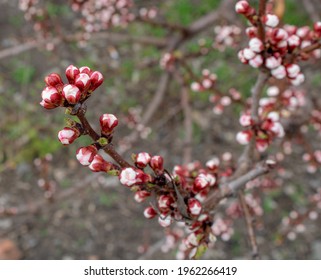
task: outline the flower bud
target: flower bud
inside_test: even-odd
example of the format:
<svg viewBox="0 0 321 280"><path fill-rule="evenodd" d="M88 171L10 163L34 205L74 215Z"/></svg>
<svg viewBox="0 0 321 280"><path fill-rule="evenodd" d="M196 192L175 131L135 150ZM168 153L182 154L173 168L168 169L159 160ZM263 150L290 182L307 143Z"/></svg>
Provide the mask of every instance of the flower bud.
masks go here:
<svg viewBox="0 0 321 280"><path fill-rule="evenodd" d="M250 141L252 137L252 131L248 130L246 131L242 131L237 133L236 138L237 142L242 145L247 145Z"/></svg>
<svg viewBox="0 0 321 280"><path fill-rule="evenodd" d="M313 26L315 32L319 32L317 33L321 32L321 21L317 21L319 22L315 22Z"/></svg>
<svg viewBox="0 0 321 280"><path fill-rule="evenodd" d="M111 170L113 166L113 164L111 163L106 161L101 155L97 154L96 154L93 159L89 166L89 169L94 172L107 172Z"/></svg>
<svg viewBox="0 0 321 280"><path fill-rule="evenodd" d="M247 1L238 1L235 6L235 11L240 14L249 15L254 14L255 12L255 10L251 7Z"/></svg>
<svg viewBox="0 0 321 280"><path fill-rule="evenodd" d="M55 73L52 73L47 76L46 76L44 80L45 80L45 82L48 86L52 86L55 87L57 85L62 85L63 83L63 82L59 74Z"/></svg>
<svg viewBox="0 0 321 280"><path fill-rule="evenodd" d="M253 123L251 116L248 114L242 114L239 120L240 124L244 127L252 125Z"/></svg>
<svg viewBox="0 0 321 280"><path fill-rule="evenodd" d="M188 201L188 210L192 215L197 216L201 213L202 209L201 203L196 199L194 198L190 198Z"/></svg>
<svg viewBox="0 0 321 280"><path fill-rule="evenodd" d="M139 203L144 202L151 194L150 192L143 190L139 190L141 191L137 191L134 196L135 201Z"/></svg>
<svg viewBox="0 0 321 280"><path fill-rule="evenodd" d="M59 107L56 105L51 103L45 102L43 99L39 104L46 109L53 109Z"/></svg>
<svg viewBox="0 0 321 280"><path fill-rule="evenodd" d="M220 163L220 161L218 157L215 157L210 160L206 162L206 167L211 170L213 170L217 169Z"/></svg>
<svg viewBox="0 0 321 280"><path fill-rule="evenodd" d="M195 193L199 192L204 189L208 187L210 184L209 180L208 179L205 174L199 174L195 179L193 185L193 189Z"/></svg>
<svg viewBox="0 0 321 280"><path fill-rule="evenodd" d="M145 168L149 163L151 159L151 158L150 154L149 154L145 152L141 152L141 153L136 154L135 165L140 168Z"/></svg>
<svg viewBox="0 0 321 280"><path fill-rule="evenodd" d="M72 128L66 127L64 129L59 131L58 134L58 138L60 142L64 145L67 145L72 143L80 136L80 132L76 128Z"/></svg>
<svg viewBox="0 0 321 280"><path fill-rule="evenodd" d="M243 51L243 55L246 60L249 60L254 58L256 54L256 53L249 48L245 48Z"/></svg>
<svg viewBox="0 0 321 280"><path fill-rule="evenodd" d="M150 167L157 173L162 173L164 170L163 164L164 160L163 162L163 157L157 155L152 157L149 163Z"/></svg>
<svg viewBox="0 0 321 280"><path fill-rule="evenodd" d="M90 92L94 91L97 88L102 84L104 80L103 76L100 72L96 71L94 71L90 76L91 85L89 89Z"/></svg>
<svg viewBox="0 0 321 280"><path fill-rule="evenodd" d="M264 152L268 147L268 140L264 139L256 139L256 149L260 152Z"/></svg>
<svg viewBox="0 0 321 280"><path fill-rule="evenodd" d="M94 158L98 151L96 147L92 145L89 146L80 148L79 148L76 153L76 157L79 162L83 165L86 166L90 165L90 164L94 159Z"/></svg>
<svg viewBox="0 0 321 280"><path fill-rule="evenodd" d="M281 58L277 58L273 56L269 57L265 60L265 65L268 69L272 69L276 68L281 65Z"/></svg>
<svg viewBox="0 0 321 280"><path fill-rule="evenodd" d="M275 27L279 24L279 18L275 15L271 14L267 14L263 16L262 20L263 22L266 26L274 28Z"/></svg>
<svg viewBox="0 0 321 280"><path fill-rule="evenodd" d="M160 215L162 216L159 216L158 220L159 224L163 227L169 227L173 221L171 217L172 216L167 215L169 216Z"/></svg>
<svg viewBox="0 0 321 280"><path fill-rule="evenodd" d="M42 98L44 102L43 103L51 104L55 107L57 107L61 104L62 100L62 96L55 87L51 86L47 86L42 92ZM42 106L42 103L41 104Z"/></svg>
<svg viewBox="0 0 321 280"><path fill-rule="evenodd" d="M160 195L157 200L158 204L158 208L163 212L168 212L170 209L171 204L174 202L173 198L169 195Z"/></svg>
<svg viewBox="0 0 321 280"><path fill-rule="evenodd" d="M79 69L80 73L83 73L88 75L89 76L90 76L92 72L90 68L88 66L84 66L80 68Z"/></svg>
<svg viewBox="0 0 321 280"><path fill-rule="evenodd" d="M254 68L256 68L260 67L263 63L263 59L261 55L256 55L253 59L249 60L249 64Z"/></svg>
<svg viewBox="0 0 321 280"><path fill-rule="evenodd" d="M149 206L150 207L145 208L144 213L145 218L150 219L154 218L157 214L157 213L153 207Z"/></svg>
<svg viewBox="0 0 321 280"><path fill-rule="evenodd" d="M78 87L74 85L68 84L69 85L65 85L62 91L62 94L67 101L71 104L75 104L79 102L81 97L81 93Z"/></svg>
<svg viewBox="0 0 321 280"><path fill-rule="evenodd" d="M301 44L301 39L296 35L294 34L290 36L287 40L288 46L292 49L293 49L297 47Z"/></svg>
<svg viewBox="0 0 321 280"><path fill-rule="evenodd" d="M264 50L264 46L262 41L258 38L254 37L256 38L252 38L249 42L249 48L254 52L259 53L263 51Z"/></svg>
<svg viewBox="0 0 321 280"><path fill-rule="evenodd" d="M286 75L286 70L284 66L282 65L280 65L280 66L276 68L271 70L271 72L272 76L273 76L277 79L283 79Z"/></svg>
<svg viewBox="0 0 321 280"><path fill-rule="evenodd" d="M78 90L82 91L88 90L89 87L91 82L90 77L85 73L81 73L77 75L75 81L75 85L80 89Z"/></svg>
<svg viewBox="0 0 321 280"><path fill-rule="evenodd" d="M78 68L72 65L71 65L66 68L65 74L70 84L73 84L75 80L76 77L80 72Z"/></svg>
<svg viewBox="0 0 321 280"><path fill-rule="evenodd" d="M100 121L101 129L102 133L107 134L108 134L112 133L113 129L118 125L118 119L112 114L104 114L100 117Z"/></svg>
<svg viewBox="0 0 321 280"><path fill-rule="evenodd" d="M303 73L299 73L295 78L290 80L291 84L295 86L299 86L301 84L305 81L305 77Z"/></svg>
<svg viewBox="0 0 321 280"><path fill-rule="evenodd" d="M121 173L120 173L119 177L121 184L126 185L124 186L130 187L138 183L141 183L141 181L138 177L138 174L134 168L129 167L127 168L122 169Z"/></svg>
<svg viewBox="0 0 321 280"><path fill-rule="evenodd" d="M299 73L300 73L300 69L299 65L295 64L291 64L287 66L286 67L286 71L289 78L296 78Z"/></svg>

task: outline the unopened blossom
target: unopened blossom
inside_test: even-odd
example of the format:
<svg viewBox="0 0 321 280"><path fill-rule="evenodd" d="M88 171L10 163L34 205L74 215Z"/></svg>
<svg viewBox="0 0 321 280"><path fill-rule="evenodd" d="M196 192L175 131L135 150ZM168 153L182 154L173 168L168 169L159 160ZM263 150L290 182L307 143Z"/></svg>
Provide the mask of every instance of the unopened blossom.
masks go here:
<svg viewBox="0 0 321 280"><path fill-rule="evenodd" d="M149 163L151 159L151 157L149 153L145 152L141 152L136 155L135 162L136 166L140 168L145 168Z"/></svg>
<svg viewBox="0 0 321 280"><path fill-rule="evenodd" d="M164 216L165 215L160 215L158 219L158 223L163 227L169 227L173 221L170 215Z"/></svg>
<svg viewBox="0 0 321 280"><path fill-rule="evenodd" d="M150 219L154 218L157 214L157 213L153 207L150 206L148 207L144 210L144 214L145 218Z"/></svg>
<svg viewBox="0 0 321 280"><path fill-rule="evenodd" d="M112 132L114 128L118 125L118 120L116 116L112 114L104 114L100 117L99 121L100 121L101 130L104 134L108 134Z"/></svg>
<svg viewBox="0 0 321 280"><path fill-rule="evenodd" d="M135 201L139 203L144 202L151 194L150 192L143 190L139 190L141 191L137 191L134 196Z"/></svg>
<svg viewBox="0 0 321 280"><path fill-rule="evenodd" d="M62 85L63 83L63 82L59 74L55 73L52 73L47 76L46 76L44 80L47 85L47 86L51 86L56 87L58 85Z"/></svg>
<svg viewBox="0 0 321 280"><path fill-rule="evenodd" d="M79 69L73 65L71 65L66 68L65 74L70 84L73 84L77 75L80 73Z"/></svg>
<svg viewBox="0 0 321 280"><path fill-rule="evenodd" d="M240 14L248 15L252 15L251 14L255 13L255 11L253 7L251 7L247 1L238 1L235 6L235 11Z"/></svg>
<svg viewBox="0 0 321 280"><path fill-rule="evenodd" d="M60 142L64 145L67 145L72 143L79 137L80 133L78 129L74 128L65 127L65 128L59 131L58 134L58 138Z"/></svg>
<svg viewBox="0 0 321 280"><path fill-rule="evenodd" d="M280 66L274 69L272 69L271 73L273 77L275 77L277 79L281 79L285 78L287 73L285 67L282 65L280 65Z"/></svg>
<svg viewBox="0 0 321 280"><path fill-rule="evenodd" d="M149 164L152 169L157 173L162 173L164 169L163 164L164 162L163 157L156 155L154 156L150 159L150 160Z"/></svg>
<svg viewBox="0 0 321 280"><path fill-rule="evenodd" d="M96 154L93 159L89 166L89 169L94 172L107 172L111 170L113 166L113 164L105 160L101 155L97 154Z"/></svg>
<svg viewBox="0 0 321 280"><path fill-rule="evenodd" d="M242 114L239 120L240 124L244 127L249 126L253 124L253 121L250 115L248 114Z"/></svg>
<svg viewBox="0 0 321 280"><path fill-rule="evenodd" d="M76 157L77 159L82 165L87 166L94 160L94 158L98 151L96 147L92 145L88 146L79 148L76 153Z"/></svg>
<svg viewBox="0 0 321 280"><path fill-rule="evenodd" d="M275 27L279 24L279 18L275 15L271 14L267 14L263 16L263 22L266 26L274 28Z"/></svg>
<svg viewBox="0 0 321 280"><path fill-rule="evenodd" d="M85 73L81 73L77 75L75 80L75 84L79 89L81 91L88 90L89 86L90 86L91 82L89 75Z"/></svg>
<svg viewBox="0 0 321 280"><path fill-rule="evenodd" d="M188 210L192 215L197 216L201 213L202 209L201 203L196 199L194 198L190 198L188 201Z"/></svg>
<svg viewBox="0 0 321 280"><path fill-rule="evenodd" d="M250 141L252 137L252 131L248 130L246 131L241 131L237 133L236 138L237 142L242 145L247 145Z"/></svg>
<svg viewBox="0 0 321 280"><path fill-rule="evenodd" d="M194 182L193 186L194 186L193 188L195 192L198 192L206 188L210 185L210 183L208 179L205 174L200 174L195 178Z"/></svg>
<svg viewBox="0 0 321 280"><path fill-rule="evenodd" d="M138 175L135 169L130 167L122 169L122 170L119 176L120 182L124 185L130 187L136 184L141 182L138 177Z"/></svg>
<svg viewBox="0 0 321 280"><path fill-rule="evenodd" d="M295 64L291 64L287 66L286 67L286 71L289 78L296 78L299 73L300 73L300 69L299 65Z"/></svg>
<svg viewBox="0 0 321 280"><path fill-rule="evenodd" d="M265 66L270 69L272 69L276 68L281 65L281 58L277 58L273 56L269 57L265 60Z"/></svg>
<svg viewBox="0 0 321 280"><path fill-rule="evenodd" d="M56 88L52 86L48 86L43 90L41 95L44 103L48 103L46 104L51 105L54 107L58 107L61 103L63 98L62 97L61 92L60 94Z"/></svg>
<svg viewBox="0 0 321 280"><path fill-rule="evenodd" d="M257 55L252 59L248 61L250 62L248 62L253 68L257 68L261 66L263 63L263 59L262 55Z"/></svg>
<svg viewBox="0 0 321 280"><path fill-rule="evenodd" d="M264 50L264 46L262 41L258 38L255 37L255 38L250 39L249 43L249 47L252 51L256 53L260 53Z"/></svg>
<svg viewBox="0 0 321 280"><path fill-rule="evenodd" d="M220 163L220 161L218 157L215 157L206 162L206 167L210 169L210 170L214 170L214 169L218 168L218 167Z"/></svg>
<svg viewBox="0 0 321 280"><path fill-rule="evenodd" d="M104 79L102 74L99 71L95 71L91 73L90 78L91 85L90 86L89 91L93 91L97 88L103 83Z"/></svg>
<svg viewBox="0 0 321 280"><path fill-rule="evenodd" d="M63 87L62 94L67 101L71 104L75 104L79 102L81 97L81 93L78 87L74 85L68 84Z"/></svg>

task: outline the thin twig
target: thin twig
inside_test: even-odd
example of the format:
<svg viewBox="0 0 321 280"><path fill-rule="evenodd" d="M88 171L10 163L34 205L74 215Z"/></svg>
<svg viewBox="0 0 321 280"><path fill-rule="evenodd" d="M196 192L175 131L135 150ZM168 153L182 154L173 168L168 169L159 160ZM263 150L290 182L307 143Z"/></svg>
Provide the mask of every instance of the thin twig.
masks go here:
<svg viewBox="0 0 321 280"><path fill-rule="evenodd" d="M245 219L248 233L249 238L252 249L252 258L255 259L259 259L259 254L258 247L254 230L253 226L254 220L251 216L244 196L243 190L239 191L239 199L242 210L244 214Z"/></svg>

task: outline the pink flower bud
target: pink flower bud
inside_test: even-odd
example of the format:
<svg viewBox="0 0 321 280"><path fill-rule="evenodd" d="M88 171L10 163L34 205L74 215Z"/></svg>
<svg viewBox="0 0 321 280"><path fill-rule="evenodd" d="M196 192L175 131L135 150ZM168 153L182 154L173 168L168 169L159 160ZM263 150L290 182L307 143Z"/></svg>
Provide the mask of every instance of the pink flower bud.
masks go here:
<svg viewBox="0 0 321 280"><path fill-rule="evenodd" d="M267 15L264 15L262 20L263 22L266 26L274 28L275 27L279 24L279 18L275 15L269 14L265 14Z"/></svg>
<svg viewBox="0 0 321 280"><path fill-rule="evenodd" d="M220 163L220 161L218 157L215 157L210 160L206 162L206 167L211 170L213 170L217 169Z"/></svg>
<svg viewBox="0 0 321 280"><path fill-rule="evenodd" d="M286 74L286 70L284 66L282 65L280 65L280 66L276 68L271 71L272 76L276 78L277 79L281 79L285 78Z"/></svg>
<svg viewBox="0 0 321 280"><path fill-rule="evenodd" d="M153 207L150 206L148 207L144 210L144 214L145 218L150 219L154 218L157 214L157 213Z"/></svg>
<svg viewBox="0 0 321 280"><path fill-rule="evenodd" d="M276 68L281 65L281 57L277 58L273 56L269 57L268 57L265 62L265 66L269 69L273 69Z"/></svg>
<svg viewBox="0 0 321 280"><path fill-rule="evenodd" d="M122 169L122 170L119 176L120 182L124 185L130 187L138 183L140 183L142 182L140 178L138 178L138 174L134 168L129 167Z"/></svg>
<svg viewBox="0 0 321 280"><path fill-rule="evenodd" d="M283 138L285 134L284 129L280 122L273 122L270 128L270 129L277 137L282 138Z"/></svg>
<svg viewBox="0 0 321 280"><path fill-rule="evenodd" d="M298 28L296 32L296 35L303 39L309 34L310 30L311 29L307 26L303 26L303 27Z"/></svg>
<svg viewBox="0 0 321 280"><path fill-rule="evenodd" d="M55 87L57 85L62 85L63 83L63 82L59 74L55 73L52 73L47 76L46 76L44 80L45 80L45 82L48 86L52 86Z"/></svg>
<svg viewBox="0 0 321 280"><path fill-rule="evenodd" d="M252 26L247 28L246 27L245 33L246 31L246 35L250 38L253 38L258 36L258 29L256 27Z"/></svg>
<svg viewBox="0 0 321 280"><path fill-rule="evenodd" d="M264 50L264 46L261 40L260 39L255 37L256 38L252 38L249 42L249 48L254 52L259 53L263 51Z"/></svg>
<svg viewBox="0 0 321 280"><path fill-rule="evenodd" d="M250 141L252 137L253 134L252 131L248 130L246 131L242 131L237 133L236 138L237 142L242 145L247 145Z"/></svg>
<svg viewBox="0 0 321 280"><path fill-rule="evenodd" d="M141 168L145 168L149 163L151 159L151 158L150 154L149 154L145 152L141 152L136 155L135 163L137 167Z"/></svg>
<svg viewBox="0 0 321 280"><path fill-rule="evenodd" d="M163 165L163 161L164 163L163 157L157 155L152 157L149 163L150 167L157 173L162 173L164 169Z"/></svg>
<svg viewBox="0 0 321 280"><path fill-rule="evenodd" d="M276 86L272 86L268 88L267 91L267 95L270 97L274 97L279 95L280 91L278 87Z"/></svg>
<svg viewBox="0 0 321 280"><path fill-rule="evenodd" d="M145 201L151 194L150 192L143 190L139 190L141 191L137 191L134 196L135 201L139 203L141 203Z"/></svg>
<svg viewBox="0 0 321 280"><path fill-rule="evenodd" d="M171 217L172 216L167 215L169 216L160 215L162 216L159 216L158 220L159 224L163 227L169 227L173 221Z"/></svg>
<svg viewBox="0 0 321 280"><path fill-rule="evenodd" d="M256 68L260 67L263 63L263 59L261 55L256 55L253 59L249 60L249 64L254 68Z"/></svg>
<svg viewBox="0 0 321 280"><path fill-rule="evenodd" d="M111 170L113 166L112 163L106 161L101 155L97 154L96 154L93 159L89 166L89 169L94 172L107 172Z"/></svg>
<svg viewBox="0 0 321 280"><path fill-rule="evenodd" d="M100 118L100 122L101 130L104 134L108 134L112 133L113 129L118 125L118 120L115 115L111 114L103 114Z"/></svg>
<svg viewBox="0 0 321 280"><path fill-rule="evenodd" d="M78 68L72 65L71 65L66 68L65 74L70 84L73 84L75 80L75 78L80 72Z"/></svg>
<svg viewBox="0 0 321 280"><path fill-rule="evenodd" d="M195 179L193 185L193 189L195 193L199 192L204 189L208 187L210 184L210 183L206 175L204 174L199 174Z"/></svg>
<svg viewBox="0 0 321 280"><path fill-rule="evenodd" d="M290 81L292 85L297 86L298 86L304 82L305 81L305 77L303 73L299 73L296 77L295 79L291 79Z"/></svg>
<svg viewBox="0 0 321 280"><path fill-rule="evenodd" d="M202 87L201 86L198 82L193 82L191 85L191 90L197 92L201 91Z"/></svg>
<svg viewBox="0 0 321 280"><path fill-rule="evenodd" d="M91 85L89 89L91 91L93 91L97 88L102 84L104 80L103 76L100 72L96 71L94 71L90 76Z"/></svg>
<svg viewBox="0 0 321 280"><path fill-rule="evenodd" d="M67 145L72 143L79 137L80 133L77 129L73 128L65 127L64 129L59 131L58 134L58 138L59 140L63 145Z"/></svg>
<svg viewBox="0 0 321 280"><path fill-rule="evenodd" d="M197 216L201 213L202 209L201 203L196 199L194 198L190 198L188 201L188 209L191 214L195 216Z"/></svg>
<svg viewBox="0 0 321 280"><path fill-rule="evenodd" d="M62 95L58 92L56 88L52 86L47 86L42 92L42 98L44 102L40 105L47 103L48 105L51 104L57 107L61 104L62 100Z"/></svg>
<svg viewBox="0 0 321 280"><path fill-rule="evenodd" d="M288 44L291 49L293 49L297 47L301 44L301 40L299 36L298 38L298 36L293 34L293 35L290 36L287 40Z"/></svg>
<svg viewBox="0 0 321 280"><path fill-rule="evenodd" d="M288 34L284 29L280 28L276 28L274 29L273 30L271 36L274 41L278 42L284 40L286 40L288 38Z"/></svg>
<svg viewBox="0 0 321 280"><path fill-rule="evenodd" d="M314 30L314 31L319 32L321 32L321 21L317 21L319 22L315 22L313 26Z"/></svg>
<svg viewBox="0 0 321 280"><path fill-rule="evenodd" d="M43 100L39 103L39 104L46 109L53 109L58 107L57 105L50 103L48 103Z"/></svg>
<svg viewBox="0 0 321 280"><path fill-rule="evenodd" d="M92 72L90 68L88 66L84 66L80 68L79 69L80 73L83 73L88 75L89 76L90 76Z"/></svg>
<svg viewBox="0 0 321 280"><path fill-rule="evenodd" d="M268 114L267 118L274 122L275 122L279 121L280 117L278 112L273 111Z"/></svg>
<svg viewBox="0 0 321 280"><path fill-rule="evenodd" d="M75 81L75 85L80 89L78 90L82 91L88 90L89 87L91 82L90 77L85 73L81 73L77 75Z"/></svg>
<svg viewBox="0 0 321 280"><path fill-rule="evenodd" d="M254 10L249 4L247 1L238 1L235 6L235 11L240 14L249 15L254 14L255 11Z"/></svg>
<svg viewBox="0 0 321 280"><path fill-rule="evenodd" d="M171 209L170 208L171 205L174 201L172 197L168 195L160 195L157 200L159 209L163 212L167 212Z"/></svg>
<svg viewBox="0 0 321 280"><path fill-rule="evenodd" d="M243 55L246 60L248 60L253 59L256 55L256 53L249 48L245 48L243 51Z"/></svg>
<svg viewBox="0 0 321 280"><path fill-rule="evenodd" d="M295 64L291 64L287 66L286 67L287 74L289 78L296 78L299 73L300 73L300 69L299 65Z"/></svg>
<svg viewBox="0 0 321 280"><path fill-rule="evenodd" d="M81 93L78 87L74 85L68 84L69 85L65 85L62 91L62 94L67 101L71 104L75 104L79 102L81 97Z"/></svg>
<svg viewBox="0 0 321 280"><path fill-rule="evenodd" d="M252 125L253 123L251 116L248 114L242 114L239 120L240 124L245 127L248 126Z"/></svg>
<svg viewBox="0 0 321 280"><path fill-rule="evenodd" d="M244 54L244 50L240 50L238 53L238 57L241 62L245 64L249 63L247 62L249 61L245 58Z"/></svg>
<svg viewBox="0 0 321 280"><path fill-rule="evenodd" d="M90 165L90 164L94 159L94 158L98 151L96 147L92 145L89 146L80 148L79 148L76 153L76 157L79 162L83 165L86 166Z"/></svg>

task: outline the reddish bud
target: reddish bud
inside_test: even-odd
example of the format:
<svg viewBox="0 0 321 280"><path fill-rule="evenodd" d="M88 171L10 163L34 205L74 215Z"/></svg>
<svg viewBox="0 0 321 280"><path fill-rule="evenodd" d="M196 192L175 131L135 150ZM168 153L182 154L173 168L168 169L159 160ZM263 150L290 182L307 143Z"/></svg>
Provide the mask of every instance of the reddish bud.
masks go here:
<svg viewBox="0 0 321 280"><path fill-rule="evenodd" d="M136 155L135 163L137 167L141 168L145 168L149 163L151 159L151 158L150 154L149 154L145 152L141 152Z"/></svg>
<svg viewBox="0 0 321 280"><path fill-rule="evenodd" d="M150 167L157 173L162 173L164 169L163 165L163 161L164 163L163 157L157 155L152 157L149 163Z"/></svg>
<svg viewBox="0 0 321 280"><path fill-rule="evenodd" d="M143 190L139 191L137 191L134 196L135 201L139 203L144 202L151 194L150 192Z"/></svg>
<svg viewBox="0 0 321 280"><path fill-rule="evenodd" d="M65 72L67 78L69 82L69 83L73 84L75 80L76 77L80 72L78 68L72 65L68 66Z"/></svg>
<svg viewBox="0 0 321 280"><path fill-rule="evenodd" d="M111 170L113 165L112 164L112 163L106 161L101 155L97 154L96 154L93 159L89 166L90 170L94 172L107 172Z"/></svg>
<svg viewBox="0 0 321 280"><path fill-rule="evenodd" d="M314 31L319 32L321 32L321 21L317 21L319 22L315 22L313 26L314 30Z"/></svg>
<svg viewBox="0 0 321 280"><path fill-rule="evenodd" d="M80 148L79 148L76 153L76 157L79 162L83 165L86 166L90 165L90 164L93 160L98 151L96 147L92 145L89 146Z"/></svg>
<svg viewBox="0 0 321 280"><path fill-rule="evenodd" d="M256 142L256 149L260 152L264 152L268 147L268 140L264 139L257 139Z"/></svg>
<svg viewBox="0 0 321 280"><path fill-rule="evenodd" d="M196 199L194 198L190 198L188 201L188 209L191 214L195 216L197 216L201 213L202 209L201 203Z"/></svg>
<svg viewBox="0 0 321 280"><path fill-rule="evenodd" d="M81 73L77 75L75 81L75 85L80 89L78 90L82 91L88 90L89 87L91 82L89 75L85 73Z"/></svg>
<svg viewBox="0 0 321 280"><path fill-rule="evenodd" d="M72 143L78 138L80 134L79 130L78 130L74 128L65 127L64 129L59 131L58 134L58 138L60 142L64 145L67 145Z"/></svg>
<svg viewBox="0 0 321 280"><path fill-rule="evenodd" d="M277 79L283 79L286 75L286 70L284 66L282 65L280 65L280 66L274 69L273 68L271 72L272 76L273 76Z"/></svg>
<svg viewBox="0 0 321 280"><path fill-rule="evenodd" d="M200 174L195 178L193 186L193 190L196 192L200 192L202 190L206 188L210 185L210 183L208 179L205 174Z"/></svg>
<svg viewBox="0 0 321 280"><path fill-rule="evenodd" d="M240 14L249 15L254 14L255 12L255 10L251 7L247 1L238 1L235 6L235 11Z"/></svg>
<svg viewBox="0 0 321 280"><path fill-rule="evenodd" d="M95 90L97 88L102 84L104 80L103 76L100 72L96 71L94 71L90 76L91 85L89 89L91 92Z"/></svg>
<svg viewBox="0 0 321 280"><path fill-rule="evenodd" d="M100 118L101 131L105 134L109 134L112 133L113 129L118 125L118 119L112 114L103 114Z"/></svg>
<svg viewBox="0 0 321 280"><path fill-rule="evenodd" d="M262 20L263 22L266 26L274 28L275 27L279 24L279 18L275 15L271 14L267 14L263 16Z"/></svg>
<svg viewBox="0 0 321 280"><path fill-rule="evenodd" d="M172 197L168 195L160 195L157 200L159 209L163 212L167 212L169 209L171 205L174 201Z"/></svg>
<svg viewBox="0 0 321 280"><path fill-rule="evenodd" d="M249 42L249 48L254 52L259 53L263 51L264 50L264 46L262 41L258 38L254 37L256 38L252 38Z"/></svg>
<svg viewBox="0 0 321 280"><path fill-rule="evenodd" d="M213 170L217 169L220 163L220 161L218 157L215 157L210 160L206 162L206 167L211 170Z"/></svg>
<svg viewBox="0 0 321 280"><path fill-rule="evenodd" d="M237 142L241 144L242 145L247 145L250 141L252 137L252 131L248 130L246 131L242 131L237 133L236 138Z"/></svg>
<svg viewBox="0 0 321 280"><path fill-rule="evenodd" d="M51 103L45 102L43 99L39 104L46 109L53 109L59 107L56 105Z"/></svg>
<svg viewBox="0 0 321 280"><path fill-rule="evenodd" d="M52 86L54 87L58 85L62 85L63 83L63 82L59 74L55 73L52 73L47 76L46 76L44 80L45 80L45 82L48 86Z"/></svg>
<svg viewBox="0 0 321 280"><path fill-rule="evenodd" d="M71 104L75 104L79 102L81 97L81 93L78 87L74 85L68 84L69 85L65 85L62 91L62 94L67 101Z"/></svg>
<svg viewBox="0 0 321 280"><path fill-rule="evenodd" d="M55 87L51 86L47 86L42 92L42 98L44 102L42 103L41 104L41 105L47 103L48 105L51 104L55 107L57 107L61 104L62 100L62 96Z"/></svg>
<svg viewBox="0 0 321 280"><path fill-rule="evenodd" d="M144 214L145 218L150 219L154 218L157 214L157 213L153 207L150 206L148 207L144 210Z"/></svg>
<svg viewBox="0 0 321 280"><path fill-rule="evenodd" d="M130 187L136 184L144 183L148 181L150 178L149 176L140 170L135 170L134 168L129 167L124 169L123 168L119 176L120 182L124 185Z"/></svg>
<svg viewBox="0 0 321 280"><path fill-rule="evenodd" d="M89 76L90 76L92 72L90 68L88 66L84 66L80 68L79 69L80 73L84 73L88 75Z"/></svg>

